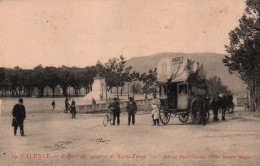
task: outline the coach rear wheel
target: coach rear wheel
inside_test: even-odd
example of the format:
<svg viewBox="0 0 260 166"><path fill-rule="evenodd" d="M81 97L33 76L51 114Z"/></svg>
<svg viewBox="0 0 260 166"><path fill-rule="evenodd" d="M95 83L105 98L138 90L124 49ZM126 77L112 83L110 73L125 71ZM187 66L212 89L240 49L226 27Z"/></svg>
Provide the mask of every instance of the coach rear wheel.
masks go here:
<svg viewBox="0 0 260 166"><path fill-rule="evenodd" d="M192 121L195 125L195 123L200 123L201 119L200 110L200 102L198 100L194 100L191 105L191 115Z"/></svg>
<svg viewBox="0 0 260 166"><path fill-rule="evenodd" d="M171 113L170 112L165 110L165 109L161 107L159 111L159 118L162 124L166 125L169 121L170 119Z"/></svg>
<svg viewBox="0 0 260 166"><path fill-rule="evenodd" d="M189 117L188 113L182 113L178 115L180 121L184 123L188 121Z"/></svg>

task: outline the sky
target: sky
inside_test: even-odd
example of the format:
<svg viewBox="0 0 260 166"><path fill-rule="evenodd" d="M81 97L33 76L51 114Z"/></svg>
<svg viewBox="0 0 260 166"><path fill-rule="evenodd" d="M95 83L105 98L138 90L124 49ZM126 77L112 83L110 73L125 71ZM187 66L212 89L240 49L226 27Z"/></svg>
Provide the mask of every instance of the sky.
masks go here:
<svg viewBox="0 0 260 166"><path fill-rule="evenodd" d="M201 52L226 53L224 45L229 43L228 33L238 25L238 19L242 16L245 6L245 0L21 0L0 0L0 66L5 67L11 67L18 66L24 68L32 68L40 64L44 66L59 66L63 65L83 67L91 65L95 65L98 60L104 63L110 58L122 55L128 60L132 57L147 56L160 52L170 52L197 53Z"/></svg>

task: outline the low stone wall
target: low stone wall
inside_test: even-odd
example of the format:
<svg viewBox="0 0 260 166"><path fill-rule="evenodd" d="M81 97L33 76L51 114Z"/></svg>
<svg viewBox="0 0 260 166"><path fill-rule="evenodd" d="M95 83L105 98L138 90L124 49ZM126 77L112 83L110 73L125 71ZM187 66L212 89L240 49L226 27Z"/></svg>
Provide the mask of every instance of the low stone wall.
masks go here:
<svg viewBox="0 0 260 166"><path fill-rule="evenodd" d="M94 104L82 105L76 105L76 107L77 113L81 113L96 112L100 112L107 111L110 103L101 103L103 104L98 104L92 105ZM145 100L137 100L135 101L137 105L138 111L152 110L151 109L151 99L149 99L146 104ZM127 108L128 101L124 101L120 102L120 108L122 112L126 111L126 106Z"/></svg>

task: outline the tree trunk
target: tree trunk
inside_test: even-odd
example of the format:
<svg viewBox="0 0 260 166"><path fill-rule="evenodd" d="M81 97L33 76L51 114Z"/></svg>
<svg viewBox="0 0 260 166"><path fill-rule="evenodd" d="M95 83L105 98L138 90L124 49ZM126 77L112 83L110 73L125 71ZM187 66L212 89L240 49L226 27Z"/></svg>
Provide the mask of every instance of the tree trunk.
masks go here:
<svg viewBox="0 0 260 166"><path fill-rule="evenodd" d="M132 87L132 93L134 99L135 93L135 85L136 87L135 83L135 81Z"/></svg>
<svg viewBox="0 0 260 166"><path fill-rule="evenodd" d="M55 88L51 88L52 90L52 96L54 99L55 95Z"/></svg>
<svg viewBox="0 0 260 166"><path fill-rule="evenodd" d="M40 91L41 95L40 93L41 98L44 94L44 88L41 88Z"/></svg>
<svg viewBox="0 0 260 166"><path fill-rule="evenodd" d="M77 88L72 87L74 88L74 95L77 96Z"/></svg>
<svg viewBox="0 0 260 166"><path fill-rule="evenodd" d="M121 95L122 97L122 93L124 89L123 87L125 86L121 86Z"/></svg>
<svg viewBox="0 0 260 166"><path fill-rule="evenodd" d="M67 94L66 89L68 88L62 88L63 92L63 96L67 97Z"/></svg>
<svg viewBox="0 0 260 166"><path fill-rule="evenodd" d="M255 90L254 79L251 80L250 93L250 110L251 112L255 112L256 108L255 105L256 107L255 102Z"/></svg>

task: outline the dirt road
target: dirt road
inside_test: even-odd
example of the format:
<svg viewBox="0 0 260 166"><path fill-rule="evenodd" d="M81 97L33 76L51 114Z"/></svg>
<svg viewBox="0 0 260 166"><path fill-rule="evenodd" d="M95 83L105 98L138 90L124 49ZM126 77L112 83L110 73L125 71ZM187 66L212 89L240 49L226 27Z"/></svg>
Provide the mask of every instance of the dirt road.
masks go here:
<svg viewBox="0 0 260 166"><path fill-rule="evenodd" d="M121 126L110 126L104 127L102 123L104 114L77 114L77 119L70 119L70 115L63 113L59 110L51 110L31 111L27 112L27 117L25 121L25 137L17 136L13 136L13 129L11 126L11 114L7 112L1 115L0 142L0 166L13 165L108 165L202 165L209 166L222 165L243 165L257 166L260 162L260 120L259 113L249 113L242 110L242 108L235 108L235 115L228 115L227 121L212 122L212 116L208 125L204 126L200 125L194 125L189 121L183 125L176 117L172 117L170 124L163 126L152 126L151 116L147 113L139 112L136 116L136 126L127 126L127 113L121 113Z"/></svg>

